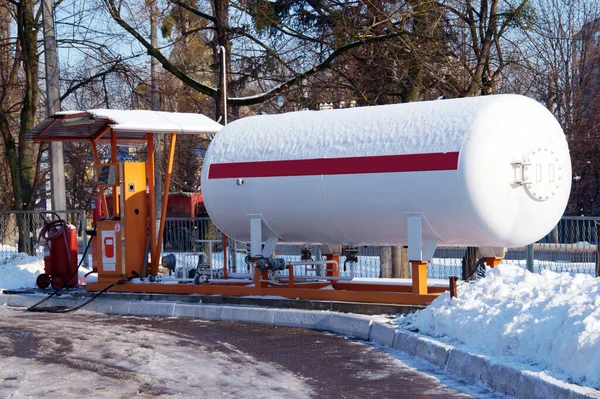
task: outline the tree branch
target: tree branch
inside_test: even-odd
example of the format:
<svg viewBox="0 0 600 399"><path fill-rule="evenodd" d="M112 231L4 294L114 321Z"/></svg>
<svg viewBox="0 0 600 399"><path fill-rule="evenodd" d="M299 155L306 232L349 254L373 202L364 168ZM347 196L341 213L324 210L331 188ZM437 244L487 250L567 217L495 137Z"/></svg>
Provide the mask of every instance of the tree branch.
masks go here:
<svg viewBox="0 0 600 399"><path fill-rule="evenodd" d="M65 100L68 96L77 90L81 87L86 85L91 82L100 77L104 77L110 73L115 72L119 69L121 62L120 60L117 60L111 67L92 76L91 76L68 88L65 92L60 98L61 102Z"/></svg>
<svg viewBox="0 0 600 399"><path fill-rule="evenodd" d="M161 64L165 70L166 70L182 81L186 85L203 94L213 97L217 97L217 89L204 84L190 77L166 58L159 50L155 48L131 26L121 18L120 13L113 0L103 0L111 16L117 23L137 40L147 51L149 55L155 57Z"/></svg>
<svg viewBox="0 0 600 399"><path fill-rule="evenodd" d="M260 103L277 95L290 86L328 68L336 58L353 49L364 45L379 42L384 42L408 34L408 32L402 31L391 34L368 37L348 44L339 48L334 51L321 63L306 71L296 75L266 92L258 95L239 98L233 98L228 100L229 104L233 106L237 106L252 105Z"/></svg>
<svg viewBox="0 0 600 399"><path fill-rule="evenodd" d="M171 4L172 3L202 18L206 19L215 24L219 23L218 22L217 18L211 15L204 13L197 9L188 5L181 1L177 0L171 0Z"/></svg>

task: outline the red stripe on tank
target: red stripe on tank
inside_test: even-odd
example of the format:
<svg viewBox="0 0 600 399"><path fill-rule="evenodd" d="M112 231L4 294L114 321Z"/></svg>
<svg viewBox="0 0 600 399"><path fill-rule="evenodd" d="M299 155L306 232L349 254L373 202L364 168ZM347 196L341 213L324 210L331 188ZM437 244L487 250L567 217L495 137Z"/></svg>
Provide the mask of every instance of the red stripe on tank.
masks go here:
<svg viewBox="0 0 600 399"><path fill-rule="evenodd" d="M208 179L239 178L270 177L314 176L321 175L341 175L406 172L438 171L457 170L459 153L455 152L435 153L374 156L288 160L282 160L247 162L221 163L211 164Z"/></svg>

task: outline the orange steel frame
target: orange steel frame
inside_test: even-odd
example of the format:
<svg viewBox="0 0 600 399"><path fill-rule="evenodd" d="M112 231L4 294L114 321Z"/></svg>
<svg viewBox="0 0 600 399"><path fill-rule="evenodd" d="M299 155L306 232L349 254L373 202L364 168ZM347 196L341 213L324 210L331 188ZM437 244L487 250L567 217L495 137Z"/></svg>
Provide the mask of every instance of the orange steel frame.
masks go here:
<svg viewBox="0 0 600 399"><path fill-rule="evenodd" d="M122 284L112 287L109 291L122 292L153 293L218 295L229 296L276 296L293 299L375 303L411 305L426 305L430 303L440 295L441 287L430 287L432 293L416 294L398 291L401 286L395 286L380 284L368 284L368 291L362 290L361 283L356 283L356 286L346 286L341 282L332 284L327 282L317 283L303 283L294 280L293 276L285 283L276 283L266 279L266 274L255 269L253 279L246 282L235 281L235 282L208 283L199 285L189 284L171 284L149 283ZM107 287L110 283L88 283L87 287L88 291L98 291ZM410 290L411 286L406 286L405 290ZM335 289L322 289L329 286Z"/></svg>
<svg viewBox="0 0 600 399"><path fill-rule="evenodd" d="M358 302L415 305L425 305L430 303L448 288L427 286L427 265L423 262L411 262L413 274L412 285L396 285L354 282L340 280L303 282L295 280L292 266L287 266L290 274L286 282L277 282L269 280L266 272L260 272L256 267L252 278L247 281L222 281L215 283L199 284L124 283L112 287L109 291L122 292L196 294L235 296L277 296L294 299ZM148 133L145 137L147 148L147 179L149 203L150 237L150 256L149 269L151 274L158 275L160 250L164 231L169 188L172 171L176 141L176 134L171 135L160 220L160 225L157 234L156 225L154 134ZM111 142L111 163L118 163L117 154L117 146L118 140L115 132L109 126L90 140L68 140L72 141L90 141L95 165L100 165L97 147L98 142ZM115 278L103 278L99 276L98 282L86 284L87 291L100 291L115 282ZM113 216L120 216L118 188L113 187ZM109 216L106 196L101 190L103 217ZM326 277L339 278L340 268L326 270ZM341 261L339 254L327 255L327 260ZM227 277L227 257L224 262L225 280ZM224 249L228 239L223 236ZM110 133L110 139L105 138L105 133ZM139 141L126 138L126 142ZM139 240L147 240L147 237L140 237ZM45 141L49 139L38 138Z"/></svg>

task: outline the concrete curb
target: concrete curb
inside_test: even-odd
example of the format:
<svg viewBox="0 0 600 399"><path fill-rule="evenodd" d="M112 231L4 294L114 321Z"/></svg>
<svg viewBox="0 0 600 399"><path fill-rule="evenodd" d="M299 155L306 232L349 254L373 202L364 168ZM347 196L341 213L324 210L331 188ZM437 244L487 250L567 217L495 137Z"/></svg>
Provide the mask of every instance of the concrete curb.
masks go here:
<svg viewBox="0 0 600 399"><path fill-rule="evenodd" d="M268 308L260 307L220 305L196 303L184 303L154 300L150 301L99 298L86 306L86 310L110 314L144 316L170 316L199 318L207 320L256 323L292 327L300 327L342 334L396 349L420 358L464 380L519 399L600 399L600 391L568 383L548 377L542 378L530 371L517 369L508 365L498 363L485 356L468 352L409 331L397 330L396 326L383 322L381 317L347 314L325 311ZM28 307L44 298L38 295L12 295L0 294L0 305L15 307ZM84 299L71 297L53 298L42 306L63 306L73 307L83 303Z"/></svg>

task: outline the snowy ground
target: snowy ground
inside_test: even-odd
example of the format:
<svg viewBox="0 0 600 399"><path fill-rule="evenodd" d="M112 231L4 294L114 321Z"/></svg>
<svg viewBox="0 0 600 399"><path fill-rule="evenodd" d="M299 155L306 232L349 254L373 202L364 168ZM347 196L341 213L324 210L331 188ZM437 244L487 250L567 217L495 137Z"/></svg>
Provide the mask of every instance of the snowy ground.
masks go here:
<svg viewBox="0 0 600 399"><path fill-rule="evenodd" d="M442 399L500 399L505 397L458 380L422 361L417 361L388 348L386 353L373 346L334 335L298 328L207 321L182 318L150 318L103 315L84 311L73 314L46 314L25 312L21 309L0 308L0 398L133 398L258 398L277 399L340 398L353 399L376 398L412 399L419 398Z"/></svg>
<svg viewBox="0 0 600 399"><path fill-rule="evenodd" d="M488 269L486 278L470 283L462 283L459 287L459 298L450 299L447 293L439 297L431 306L408 317L401 317L398 321L399 327L418 331L472 352L485 354L506 363L517 364L519 368L530 370L565 381L600 389L600 279L581 274L556 273L549 271L533 274L518 266L504 264L493 270ZM43 260L21 254L16 254L10 258L0 262L0 288L7 289L34 287L36 276L43 271ZM88 271L82 268L80 276Z"/></svg>
<svg viewBox="0 0 600 399"><path fill-rule="evenodd" d="M472 283L464 283L459 286L458 297L451 299L447 293L439 297L427 308L412 315L399 318L398 323L400 327L415 330L469 350L502 359L506 362L515 363L521 368L536 371L542 376L548 375L561 380L600 389L600 279L580 274L556 273L549 271L533 274L517 266L501 265L495 269L488 269L485 278Z"/></svg>

